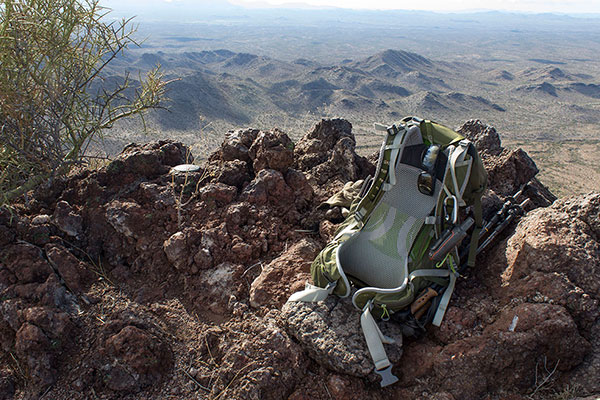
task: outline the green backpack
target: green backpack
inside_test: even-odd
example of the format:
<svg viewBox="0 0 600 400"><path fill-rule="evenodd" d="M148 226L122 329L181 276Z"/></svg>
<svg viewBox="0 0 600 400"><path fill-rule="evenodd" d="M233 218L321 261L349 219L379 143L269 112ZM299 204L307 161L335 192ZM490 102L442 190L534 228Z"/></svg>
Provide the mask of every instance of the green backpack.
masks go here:
<svg viewBox="0 0 600 400"><path fill-rule="evenodd" d="M482 224L481 197L487 186L487 176L480 158L473 144L454 131L437 123L408 116L397 124L387 127L377 124L375 129L384 130L387 134L380 151L375 177L366 179L361 192L351 205L349 214L336 232L334 239L321 251L312 264L310 271L315 285L307 283L305 290L292 295L288 301L318 302L332 294L347 298L356 288L352 296L353 305L362 311L361 325L377 373L382 376L381 386L386 386L396 381L382 343L390 343L391 339L384 336L376 325L374 318L397 320L409 327L422 328L428 323L440 326L458 275L457 267L461 262L459 253L468 259L467 265L474 266L478 235ZM473 225L471 244L460 253L459 246Z"/></svg>

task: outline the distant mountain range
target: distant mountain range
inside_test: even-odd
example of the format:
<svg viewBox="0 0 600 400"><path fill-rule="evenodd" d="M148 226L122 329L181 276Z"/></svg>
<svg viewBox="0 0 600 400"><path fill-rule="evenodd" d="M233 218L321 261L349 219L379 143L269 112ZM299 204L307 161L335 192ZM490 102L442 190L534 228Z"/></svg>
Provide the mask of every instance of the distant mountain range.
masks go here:
<svg viewBox="0 0 600 400"><path fill-rule="evenodd" d="M579 188L587 187L600 161L597 150L600 139L600 15L568 15L498 12L440 13L420 11L378 11L339 9L251 9L228 4L221 0L127 0L102 0L103 5L114 6L109 18L138 16L138 38L147 38L140 49L131 48L128 56L110 65L108 83L129 71L133 77L160 62L168 79L178 79L169 85L169 111L152 112L146 120L147 126L161 138L170 137L191 145L196 156L205 157L220 143L226 130L247 127L266 129L278 127L296 140L323 117L342 117L352 122L359 152L370 155L380 144L381 137L372 131L373 122L392 123L408 113L456 127L474 117L497 128L506 144L526 147L554 188L574 186L569 183L577 176ZM105 137L101 150L115 155L129 141L146 141L136 121L124 121Z"/></svg>
<svg viewBox="0 0 600 400"><path fill-rule="evenodd" d="M369 125L374 121L392 121L407 114L417 114L453 125L474 116L496 122L512 121L512 126L519 126L518 119L527 119L529 128L538 128L558 123L543 116L555 109L555 118L567 113L565 124L583 114L586 121L600 122L600 112L596 109L583 109L586 103L600 98L600 86L588 75L571 73L553 65L534 63L531 67L516 71L489 69L461 62L436 61L408 51L387 50L365 58L326 65L304 59L287 62L263 56L226 50L173 53L159 52L134 55L117 60L111 67L115 76L126 69L148 70L159 63L170 78L180 78L169 85L169 112L156 112L154 119L164 131L195 131L212 122L221 126L239 126L256 124L267 119L274 124L302 118L306 115L342 115L357 124Z"/></svg>

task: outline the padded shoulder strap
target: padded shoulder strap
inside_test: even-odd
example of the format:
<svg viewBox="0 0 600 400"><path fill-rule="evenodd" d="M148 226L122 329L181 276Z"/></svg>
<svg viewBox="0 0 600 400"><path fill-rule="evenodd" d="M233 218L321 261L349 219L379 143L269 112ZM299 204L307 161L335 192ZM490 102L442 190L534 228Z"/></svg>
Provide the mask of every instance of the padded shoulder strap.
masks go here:
<svg viewBox="0 0 600 400"><path fill-rule="evenodd" d="M367 193L359 203L356 209L355 218L359 223L363 223L368 217L386 189L395 184L395 174L390 174L390 167L396 163L406 131L406 127L402 125L399 127L392 125L386 129L387 135L381 148L377 168L370 187ZM375 128L381 130L381 125L377 125Z"/></svg>
<svg viewBox="0 0 600 400"><path fill-rule="evenodd" d="M467 264L469 267L473 267L475 263L477 249L479 241L480 232L483 224L483 215L481 199L487 188L487 174L480 157L473 143L469 143L468 153L471 157L473 161L472 168L468 177L469 181L469 187L470 193L467 193L472 204L473 217L475 222L475 227L472 233L468 259Z"/></svg>

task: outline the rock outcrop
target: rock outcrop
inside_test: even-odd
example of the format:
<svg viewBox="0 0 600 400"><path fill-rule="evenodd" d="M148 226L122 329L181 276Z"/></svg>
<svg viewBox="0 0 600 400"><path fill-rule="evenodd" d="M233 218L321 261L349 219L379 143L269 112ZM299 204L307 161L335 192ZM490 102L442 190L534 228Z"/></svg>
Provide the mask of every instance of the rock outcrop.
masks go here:
<svg viewBox="0 0 600 400"><path fill-rule="evenodd" d="M171 167L194 160L184 145L166 141L127 146L115 161L97 171L81 171L49 188L38 187L25 204L0 209L0 398L52 398L56 399L113 398L325 399L329 398L494 399L542 399L570 391L581 397L600 393L599 311L600 285L600 193L557 201L535 177L537 166L522 150L503 149L496 130L477 121L469 121L459 130L474 140L490 176L490 190L483 202L489 213L528 181L533 182L523 195L531 198L530 211L479 258L477 268L459 281L443 324L418 340L402 340L398 327L391 323L382 324L382 330L397 341L386 348L401 382L382 390L373 379L369 357L358 320L360 313L346 300L331 297L321 304L283 304L290 294L301 289L310 275L310 264L340 222L341 211L317 207L348 182L361 179L374 172L374 163L357 154L349 121L325 119L295 144L281 131L238 130L227 134L223 143L198 172L171 173Z"/></svg>
<svg viewBox="0 0 600 400"><path fill-rule="evenodd" d="M282 321L287 330L300 344L303 349L317 362L336 372L362 378L366 377L374 379L372 361L364 342L362 331L356 328L360 325L360 315L349 300L331 297L320 303L286 303L283 307ZM399 362L402 354L402 332L398 325L391 323L381 323L382 332L396 342L388 347L388 356L393 364Z"/></svg>

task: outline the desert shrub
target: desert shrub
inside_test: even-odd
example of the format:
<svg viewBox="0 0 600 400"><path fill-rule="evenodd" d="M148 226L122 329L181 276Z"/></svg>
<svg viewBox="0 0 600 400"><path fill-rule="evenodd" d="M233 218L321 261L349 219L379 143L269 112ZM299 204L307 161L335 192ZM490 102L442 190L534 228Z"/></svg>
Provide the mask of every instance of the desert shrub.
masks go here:
<svg viewBox="0 0 600 400"><path fill-rule="evenodd" d="M158 66L143 78L134 80L127 76L116 79L105 76L106 67L130 46L137 44L133 36L136 30L130 20L108 21L108 10L100 6L97 0L0 0L0 194L0 202L9 202L44 181L66 173L75 165L85 163L87 148L118 120L135 115L140 116L148 109L158 107L164 94L165 84Z"/></svg>

